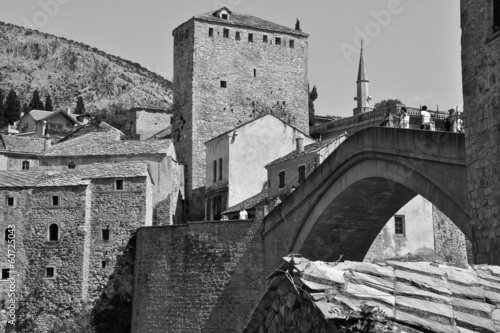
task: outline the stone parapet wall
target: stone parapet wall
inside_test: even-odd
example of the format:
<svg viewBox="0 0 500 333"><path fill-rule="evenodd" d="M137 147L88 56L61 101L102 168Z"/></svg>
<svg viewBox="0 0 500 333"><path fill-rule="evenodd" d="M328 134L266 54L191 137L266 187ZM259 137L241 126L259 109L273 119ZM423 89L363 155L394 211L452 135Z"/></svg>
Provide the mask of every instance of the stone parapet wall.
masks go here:
<svg viewBox="0 0 500 333"><path fill-rule="evenodd" d="M135 268L132 333L187 332L241 332L250 318L251 313L263 294L266 274L262 271L263 263L263 249L260 235L261 223L247 220L243 221L211 222L189 223L185 225L143 228L138 230Z"/></svg>

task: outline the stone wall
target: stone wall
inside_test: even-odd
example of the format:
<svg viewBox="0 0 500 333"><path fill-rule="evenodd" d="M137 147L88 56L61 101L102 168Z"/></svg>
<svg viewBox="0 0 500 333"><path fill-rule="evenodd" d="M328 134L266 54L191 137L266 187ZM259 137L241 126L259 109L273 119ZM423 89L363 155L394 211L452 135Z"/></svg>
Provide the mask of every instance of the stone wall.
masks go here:
<svg viewBox="0 0 500 333"><path fill-rule="evenodd" d="M500 60L498 56L500 49L500 43L499 32L494 32L492 27L499 24L493 22L493 1L461 0L462 55L462 71L467 162L469 178L469 197L471 206L472 226L472 243L475 263L500 264L500 223L499 225L500 179L500 120L497 113L500 108L500 98L498 92L500 85Z"/></svg>
<svg viewBox="0 0 500 333"><path fill-rule="evenodd" d="M190 20L174 30L174 97L173 138L177 145L179 160L188 166L186 187L191 211L196 211L192 218L203 216L203 200L194 199L197 195L192 195L191 191L202 190L205 182L205 151L204 142L222 133L265 113L270 112L308 133L308 117L307 64L308 42L305 36L273 32L213 22L209 23L198 20ZM282 45L275 45L275 37L282 37ZM223 28L230 29L228 38L223 37ZM235 34L238 30L242 40L236 40ZM253 33L253 42L248 41L249 33ZM213 28L213 37L209 37L209 28ZM293 49L288 42L293 39L295 43ZM228 83L226 88L221 87L221 81ZM268 43L262 42L265 34L268 38Z"/></svg>
<svg viewBox="0 0 500 333"><path fill-rule="evenodd" d="M262 224L252 221L213 222L191 223L184 225L142 228L138 230L135 269L132 333L187 332L241 332L250 319L250 315L263 293L266 273L262 271L263 263L263 251L260 233Z"/></svg>
<svg viewBox="0 0 500 333"><path fill-rule="evenodd" d="M445 214L440 211L433 205L433 218L434 230L435 252L438 255L448 262L464 263L468 263L468 250L470 247L470 242L460 230Z"/></svg>
<svg viewBox="0 0 500 333"><path fill-rule="evenodd" d="M151 110L137 109L139 110L134 110L133 114L135 115L133 122L134 133L140 135L140 139L143 140L148 138L164 129L170 125L171 121L172 113L168 112L164 110Z"/></svg>

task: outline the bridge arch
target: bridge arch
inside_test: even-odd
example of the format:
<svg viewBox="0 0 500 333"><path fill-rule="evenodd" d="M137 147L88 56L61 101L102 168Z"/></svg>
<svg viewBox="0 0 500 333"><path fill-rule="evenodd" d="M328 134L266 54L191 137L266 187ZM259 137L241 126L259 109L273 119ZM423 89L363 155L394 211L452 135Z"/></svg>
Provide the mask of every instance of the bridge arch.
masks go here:
<svg viewBox="0 0 500 333"><path fill-rule="evenodd" d="M379 231L397 211L418 194L422 195L444 213L470 238L470 211L467 196L467 173L465 163L465 141L464 134L388 128L369 128L355 133L345 140L329 158L300 186L264 219L265 268L271 270L277 266L281 257L291 252L299 253L312 260L335 261L342 254L346 260L362 260Z"/></svg>

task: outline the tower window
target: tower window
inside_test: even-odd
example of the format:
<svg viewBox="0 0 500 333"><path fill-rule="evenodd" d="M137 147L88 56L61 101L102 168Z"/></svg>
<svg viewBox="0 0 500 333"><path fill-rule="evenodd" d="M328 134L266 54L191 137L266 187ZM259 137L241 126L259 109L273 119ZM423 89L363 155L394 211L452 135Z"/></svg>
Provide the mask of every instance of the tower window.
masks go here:
<svg viewBox="0 0 500 333"><path fill-rule="evenodd" d="M268 43L268 36L267 35L263 35L263 43Z"/></svg>
<svg viewBox="0 0 500 333"><path fill-rule="evenodd" d="M46 267L45 270L45 277L48 278L54 278L55 276L55 267Z"/></svg>
<svg viewBox="0 0 500 333"><path fill-rule="evenodd" d="M209 37L213 37L213 30L214 32L213 28L209 28L209 32L208 35Z"/></svg>
<svg viewBox="0 0 500 333"><path fill-rule="evenodd" d="M56 224L52 224L49 226L48 233L48 240L51 241L59 241L60 237L59 226Z"/></svg>
<svg viewBox="0 0 500 333"><path fill-rule="evenodd" d="M103 241L109 241L110 239L110 229L102 229L101 232L101 236L103 237L101 237Z"/></svg>
<svg viewBox="0 0 500 333"><path fill-rule="evenodd" d="M223 88L227 88L227 82L223 80L221 80L220 83L220 87Z"/></svg>
<svg viewBox="0 0 500 333"><path fill-rule="evenodd" d="M14 239L13 229L6 228L5 230L4 239L5 242L8 242L9 239ZM11 235L13 235L13 237L8 237Z"/></svg>
<svg viewBox="0 0 500 333"><path fill-rule="evenodd" d="M188 39L189 37L189 29L186 29L185 34L185 39Z"/></svg>
<svg viewBox="0 0 500 333"><path fill-rule="evenodd" d="M6 268L3 268L2 271L1 279L4 280L6 280L10 278L10 269Z"/></svg>
<svg viewBox="0 0 500 333"><path fill-rule="evenodd" d="M15 198L13 197L7 197L7 206L9 206L13 207L15 204Z"/></svg>
<svg viewBox="0 0 500 333"><path fill-rule="evenodd" d="M303 183L305 179L305 165L301 165L301 167L300 165L298 169L299 177L299 183L302 184L303 184Z"/></svg>
<svg viewBox="0 0 500 333"><path fill-rule="evenodd" d="M255 68L253 71L254 78L255 77L257 76L257 72Z"/></svg>
<svg viewBox="0 0 500 333"><path fill-rule="evenodd" d="M222 170L223 172L222 158L219 158L219 180L222 180Z"/></svg>
<svg viewBox="0 0 500 333"><path fill-rule="evenodd" d="M405 217L403 216L396 216L394 217L395 221L395 234L398 235L405 235Z"/></svg>
<svg viewBox="0 0 500 333"><path fill-rule="evenodd" d="M30 161L23 161L22 164L22 170L29 170L30 167L29 162Z"/></svg>
<svg viewBox="0 0 500 333"><path fill-rule="evenodd" d="M241 35L240 32L236 32L235 34L235 38L236 40L240 40L241 39Z"/></svg>
<svg viewBox="0 0 500 333"><path fill-rule="evenodd" d="M223 31L223 37L225 38L229 38L229 29L224 28Z"/></svg>
<svg viewBox="0 0 500 333"><path fill-rule="evenodd" d="M120 179L121 180L115 180L115 190L120 191L124 190L124 181Z"/></svg>
<svg viewBox="0 0 500 333"><path fill-rule="evenodd" d="M289 42L289 46L290 48L294 48L294 40L290 40Z"/></svg>
<svg viewBox="0 0 500 333"><path fill-rule="evenodd" d="M101 268L106 268L107 264L106 260L102 260L101 263Z"/></svg>
<svg viewBox="0 0 500 333"><path fill-rule="evenodd" d="M51 205L54 206L59 206L60 204L60 197L57 195L55 195L51 197Z"/></svg>
<svg viewBox="0 0 500 333"><path fill-rule="evenodd" d="M493 0L493 32L495 32L500 31L500 0Z"/></svg>
<svg viewBox="0 0 500 333"><path fill-rule="evenodd" d="M249 33L248 36L248 42L253 42L253 33Z"/></svg>
<svg viewBox="0 0 500 333"><path fill-rule="evenodd" d="M281 189L285 188L286 173L285 171L281 171L280 173L279 171L279 188Z"/></svg>
<svg viewBox="0 0 500 333"><path fill-rule="evenodd" d="M76 169L76 163L74 161L70 161L68 164L68 169Z"/></svg>
<svg viewBox="0 0 500 333"><path fill-rule="evenodd" d="M275 43L277 45L281 45L281 38L277 37L276 36Z"/></svg>

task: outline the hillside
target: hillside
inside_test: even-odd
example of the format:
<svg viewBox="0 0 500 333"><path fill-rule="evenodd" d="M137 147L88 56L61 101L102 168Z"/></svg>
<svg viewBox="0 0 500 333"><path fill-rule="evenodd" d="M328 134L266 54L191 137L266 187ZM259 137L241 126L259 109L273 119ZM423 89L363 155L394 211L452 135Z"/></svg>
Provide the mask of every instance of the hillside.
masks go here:
<svg viewBox="0 0 500 333"><path fill-rule="evenodd" d="M136 107L168 108L172 102L172 95L171 82L157 74L147 70L136 63L113 56L84 44L6 23L0 22L0 88L6 90L13 88L18 94L22 103L29 103L33 90L38 88L43 99L50 92L55 110L64 109L71 105L75 107L76 97L81 95L84 99L87 110L102 109L113 103L122 105L126 107Z"/></svg>

